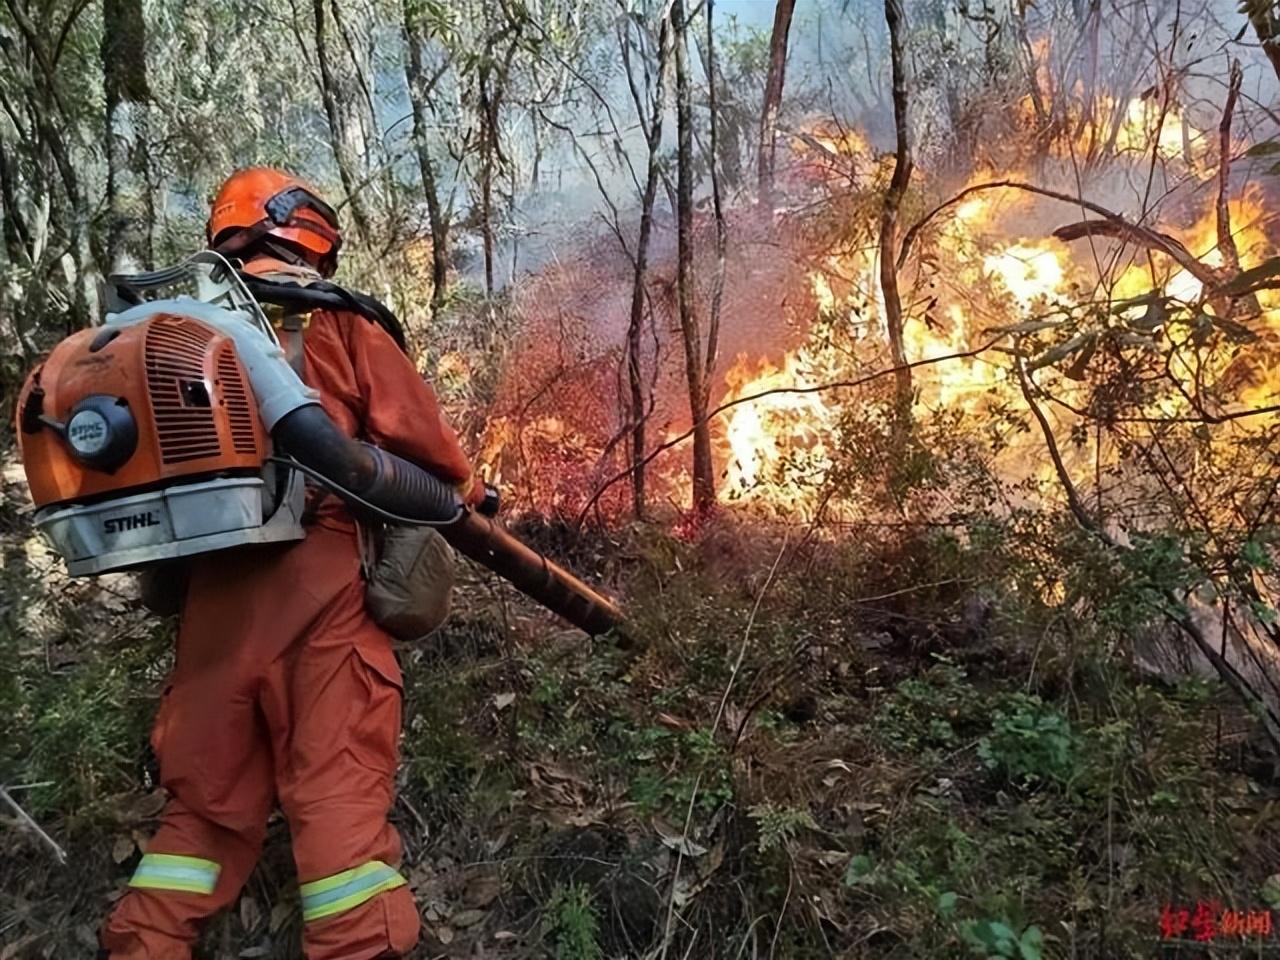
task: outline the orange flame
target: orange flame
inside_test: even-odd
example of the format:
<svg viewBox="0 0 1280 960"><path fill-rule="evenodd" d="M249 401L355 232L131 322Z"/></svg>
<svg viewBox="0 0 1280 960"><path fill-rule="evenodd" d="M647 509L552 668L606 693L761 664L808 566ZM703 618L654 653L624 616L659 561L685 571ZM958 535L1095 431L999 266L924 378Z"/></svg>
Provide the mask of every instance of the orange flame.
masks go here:
<svg viewBox="0 0 1280 960"><path fill-rule="evenodd" d="M1112 304L1122 320L1146 310L1144 303L1125 308L1122 303L1160 293L1213 313L1212 303L1203 303L1203 284L1168 257L1143 251L1121 267L1100 272L1093 245L1085 240L1073 246L1045 236L1020 236L1009 228L1037 202L1026 194L977 192L953 208L938 229L937 276L950 278L953 288L911 306L903 330L909 362L953 357L915 370L917 409L979 413L995 404L1022 402L1008 364L991 357L961 356L978 345L989 328L1056 314L1094 299ZM722 498L789 513L803 513L815 506L818 489L835 455L840 409L835 394L772 392L784 388L819 386L846 363L824 331L774 363L764 357L739 356L725 376L725 402L737 402L728 413L723 432L725 476ZM852 342L884 363L882 316L874 251L855 250L811 274L812 291L823 315L852 324L856 314L866 327ZM1184 162L1192 172L1208 158L1207 140L1175 107L1162 112L1152 100L1133 100L1121 112L1113 148L1116 153L1134 152ZM1257 265L1273 252L1262 227L1263 209L1258 197L1245 194L1228 205L1241 268ZM1211 201L1189 224L1163 223L1155 226L1182 243L1208 268L1222 267L1216 212ZM1007 476L1052 479L1039 439L1025 434L1004 448L998 468ZM1280 291L1259 293L1262 323L1280 339ZM1037 373L1069 404L1084 388L1051 367ZM1274 401L1279 375L1241 390L1239 400L1247 405ZM1150 416L1185 414L1186 400L1172 393L1153 402ZM1068 455L1082 466L1113 455L1096 451L1087 439ZM839 150L866 149L862 138L844 137ZM1074 419L1068 412L1050 412L1064 430ZM1098 111L1116 111L1115 101L1099 98ZM834 284L828 272L846 280Z"/></svg>

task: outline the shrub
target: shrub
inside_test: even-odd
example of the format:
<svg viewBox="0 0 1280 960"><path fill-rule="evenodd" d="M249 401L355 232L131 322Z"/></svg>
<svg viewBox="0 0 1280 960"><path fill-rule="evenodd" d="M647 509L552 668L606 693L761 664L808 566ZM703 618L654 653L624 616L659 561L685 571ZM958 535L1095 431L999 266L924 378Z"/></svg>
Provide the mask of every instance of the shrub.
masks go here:
<svg viewBox="0 0 1280 960"><path fill-rule="evenodd" d="M1066 717L1057 710L1045 704L1037 696L1015 693L1006 696L995 710L991 733L981 739L978 746L978 755L988 769L1005 777L1011 782L1025 784L1047 781L1062 783L1069 781L1075 771L1075 754L1076 738Z"/></svg>
<svg viewBox="0 0 1280 960"><path fill-rule="evenodd" d="M1020 932L1004 920L982 920L968 923L962 926L963 937L975 955L985 958L1013 958L1017 960L1040 960L1042 955L1043 935L1037 926L1029 926Z"/></svg>
<svg viewBox="0 0 1280 960"><path fill-rule="evenodd" d="M944 658L940 658L918 679L908 679L899 684L893 695L877 715L874 728L888 747L913 753L923 749L952 749L961 742L957 731L979 722L985 713L985 698L968 680L964 671Z"/></svg>
<svg viewBox="0 0 1280 960"><path fill-rule="evenodd" d="M809 810L776 804L771 801L753 805L748 812L748 816L757 824L758 834L757 846L761 853L778 848L787 848L802 829L817 830L818 826Z"/></svg>
<svg viewBox="0 0 1280 960"><path fill-rule="evenodd" d="M543 922L544 933L551 942L555 960L598 960L604 955L599 941L599 922L594 897L586 885L570 883L556 885L545 907Z"/></svg>

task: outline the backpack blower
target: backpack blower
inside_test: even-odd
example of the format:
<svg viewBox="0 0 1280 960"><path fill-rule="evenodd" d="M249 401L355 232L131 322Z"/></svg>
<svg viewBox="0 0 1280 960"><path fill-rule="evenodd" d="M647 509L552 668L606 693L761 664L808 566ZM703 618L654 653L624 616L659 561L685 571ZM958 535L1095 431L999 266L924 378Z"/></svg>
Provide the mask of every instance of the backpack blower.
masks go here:
<svg viewBox="0 0 1280 960"><path fill-rule="evenodd" d="M269 321L239 274L219 254L203 251L173 269L112 279L104 324L66 337L29 376L17 400L20 454L36 510L35 523L75 577L138 569L163 561L237 547L302 539L306 476L339 494L358 519L435 527L456 550L492 570L544 606L592 635L619 628L623 616L612 602L511 535L498 522L465 506L455 488L409 461L345 435L324 412L317 392L305 385L286 358ZM195 295L157 296L179 285L195 289Z"/></svg>

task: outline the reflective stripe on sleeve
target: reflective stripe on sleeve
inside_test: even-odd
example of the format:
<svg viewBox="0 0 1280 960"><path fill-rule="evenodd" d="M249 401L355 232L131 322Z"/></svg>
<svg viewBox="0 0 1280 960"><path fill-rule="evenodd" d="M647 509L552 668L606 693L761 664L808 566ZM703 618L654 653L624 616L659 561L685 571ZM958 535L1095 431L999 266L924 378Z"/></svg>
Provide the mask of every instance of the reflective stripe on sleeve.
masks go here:
<svg viewBox="0 0 1280 960"><path fill-rule="evenodd" d="M208 895L213 893L221 868L217 862L191 856L156 853L144 854L128 885L135 888L176 891Z"/></svg>
<svg viewBox="0 0 1280 960"><path fill-rule="evenodd" d="M389 865L375 860L325 878L302 884L301 891L304 922L308 922L344 912L362 904L383 892L407 884L405 878Z"/></svg>

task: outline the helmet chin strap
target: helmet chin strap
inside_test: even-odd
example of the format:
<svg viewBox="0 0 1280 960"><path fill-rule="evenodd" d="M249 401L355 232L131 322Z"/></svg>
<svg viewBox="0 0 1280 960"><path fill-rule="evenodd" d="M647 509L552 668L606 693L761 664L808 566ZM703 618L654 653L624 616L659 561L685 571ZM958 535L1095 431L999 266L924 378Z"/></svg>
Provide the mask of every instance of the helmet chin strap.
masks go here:
<svg viewBox="0 0 1280 960"><path fill-rule="evenodd" d="M287 245L279 243L269 237L258 243L258 252L265 252L276 258L296 266L306 267L316 269L316 265L311 262L304 256Z"/></svg>
<svg viewBox="0 0 1280 960"><path fill-rule="evenodd" d="M267 256L289 264L315 271L325 278L331 277L336 267L335 258L330 252L317 260L310 259L293 246L276 240L268 235L262 235L235 250L235 257L244 263L258 256ZM225 244L218 247L218 252L229 253L224 248L229 245Z"/></svg>
<svg viewBox="0 0 1280 960"><path fill-rule="evenodd" d="M330 278L336 270L336 257L332 251L316 259L309 258L290 245L268 237L261 245L262 249L274 256L289 263L317 271L323 278Z"/></svg>

